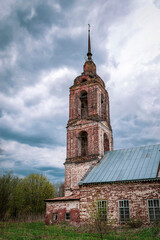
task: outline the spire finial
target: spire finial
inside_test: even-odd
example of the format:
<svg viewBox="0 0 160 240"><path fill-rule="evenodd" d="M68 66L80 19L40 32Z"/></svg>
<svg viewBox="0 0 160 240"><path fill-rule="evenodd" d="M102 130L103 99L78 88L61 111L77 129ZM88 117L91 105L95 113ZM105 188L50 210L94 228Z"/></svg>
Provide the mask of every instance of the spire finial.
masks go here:
<svg viewBox="0 0 160 240"><path fill-rule="evenodd" d="M88 50L87 57L88 55L88 60L89 60L93 59L90 57L92 57L91 48L90 35L90 24L88 24Z"/></svg>

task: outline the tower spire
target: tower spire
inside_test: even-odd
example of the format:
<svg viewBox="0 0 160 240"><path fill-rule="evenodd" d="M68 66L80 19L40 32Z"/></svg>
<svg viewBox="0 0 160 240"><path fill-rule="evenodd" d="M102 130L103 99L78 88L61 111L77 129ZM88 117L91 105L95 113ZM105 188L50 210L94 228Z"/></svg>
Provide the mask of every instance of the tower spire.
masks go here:
<svg viewBox="0 0 160 240"><path fill-rule="evenodd" d="M87 57L88 55L88 60L91 60L92 58L91 48L90 35L90 24L88 24L88 50Z"/></svg>

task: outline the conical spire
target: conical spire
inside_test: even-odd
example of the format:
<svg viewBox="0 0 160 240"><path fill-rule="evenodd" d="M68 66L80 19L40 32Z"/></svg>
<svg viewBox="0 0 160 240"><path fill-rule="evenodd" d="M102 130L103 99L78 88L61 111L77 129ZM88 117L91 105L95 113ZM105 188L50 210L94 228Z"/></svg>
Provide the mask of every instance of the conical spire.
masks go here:
<svg viewBox="0 0 160 240"><path fill-rule="evenodd" d="M90 24L88 24L88 50L87 57L88 55L88 60L92 60L91 46L90 37Z"/></svg>

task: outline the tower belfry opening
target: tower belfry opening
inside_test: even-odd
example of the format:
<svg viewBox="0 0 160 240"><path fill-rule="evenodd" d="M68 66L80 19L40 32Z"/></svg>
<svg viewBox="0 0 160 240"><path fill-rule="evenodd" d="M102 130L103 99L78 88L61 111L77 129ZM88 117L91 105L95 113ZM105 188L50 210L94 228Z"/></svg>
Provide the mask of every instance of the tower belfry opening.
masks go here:
<svg viewBox="0 0 160 240"><path fill-rule="evenodd" d="M87 156L88 150L88 135L86 131L81 131L83 132L80 132L78 139L79 137L79 155L83 157L86 156Z"/></svg>
<svg viewBox="0 0 160 240"><path fill-rule="evenodd" d="M88 114L88 105L87 96L87 92L85 91L84 90L81 94L80 101L81 99L81 118L87 118Z"/></svg>

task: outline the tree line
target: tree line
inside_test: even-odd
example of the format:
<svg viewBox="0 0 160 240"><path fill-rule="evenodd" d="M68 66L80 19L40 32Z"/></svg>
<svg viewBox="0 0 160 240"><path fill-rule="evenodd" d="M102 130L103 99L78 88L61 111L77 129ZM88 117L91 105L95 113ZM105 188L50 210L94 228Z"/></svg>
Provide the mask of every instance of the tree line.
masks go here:
<svg viewBox="0 0 160 240"><path fill-rule="evenodd" d="M27 176L22 179L15 176L11 173L7 173L0 176L0 220L17 219L24 219L30 216L30 218L34 218L37 216L44 215L45 211L45 204L44 199L52 198L56 196L63 195L64 184L59 184L57 191L53 184L50 183L48 179L44 176L40 174L31 174Z"/></svg>

